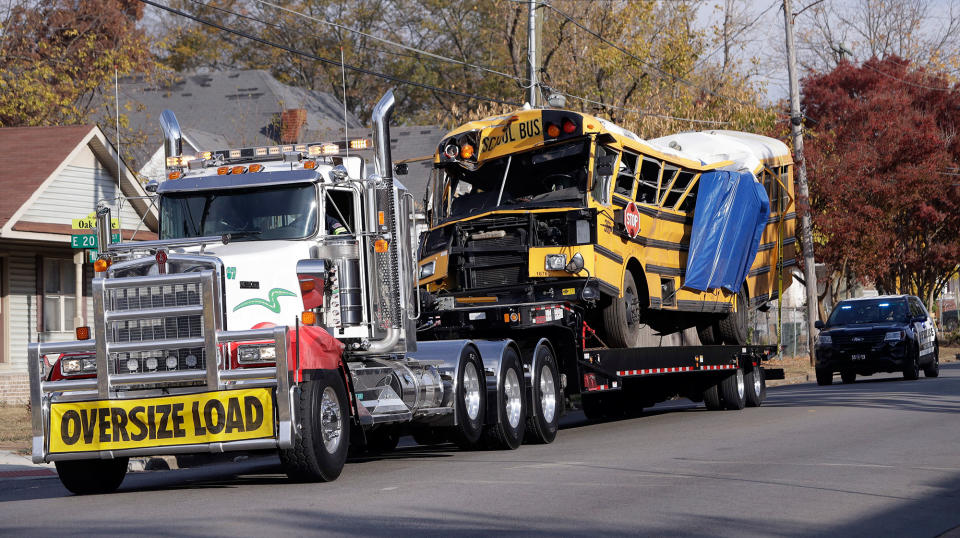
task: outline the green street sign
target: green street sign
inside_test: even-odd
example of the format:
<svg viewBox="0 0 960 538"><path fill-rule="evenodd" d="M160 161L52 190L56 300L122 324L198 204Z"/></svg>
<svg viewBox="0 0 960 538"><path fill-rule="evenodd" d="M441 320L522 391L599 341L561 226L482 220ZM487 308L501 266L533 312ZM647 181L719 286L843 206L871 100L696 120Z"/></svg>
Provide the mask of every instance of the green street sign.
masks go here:
<svg viewBox="0 0 960 538"><path fill-rule="evenodd" d="M71 236L71 247L79 249L98 249L98 245L97 236L94 234L79 234ZM113 233L111 240L113 242L120 242L120 233Z"/></svg>

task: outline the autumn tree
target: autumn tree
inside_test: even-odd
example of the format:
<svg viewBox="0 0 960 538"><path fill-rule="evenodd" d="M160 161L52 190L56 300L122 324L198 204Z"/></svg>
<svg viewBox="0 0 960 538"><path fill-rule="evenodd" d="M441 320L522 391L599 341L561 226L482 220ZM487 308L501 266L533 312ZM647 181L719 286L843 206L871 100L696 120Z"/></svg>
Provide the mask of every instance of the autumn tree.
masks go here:
<svg viewBox="0 0 960 538"><path fill-rule="evenodd" d="M135 0L86 0L79 2L68 0L54 0L45 2L16 2L2 14L3 31L0 35L0 126L72 124L90 121L93 113L103 110L102 87L117 71L121 75L152 72L155 66L149 42L144 34L137 29L137 21L143 16L143 4Z"/></svg>
<svg viewBox="0 0 960 538"><path fill-rule="evenodd" d="M950 85L945 77L894 56L883 60L871 59L858 66L845 61L829 72L813 74L803 81L803 104L808 115L816 121L807 140L806 160L810 174L811 209L817 242L817 259L827 265L828 271L874 283L882 293L916 293L930 305L957 266L960 255L960 188L953 172L960 163L960 88Z"/></svg>

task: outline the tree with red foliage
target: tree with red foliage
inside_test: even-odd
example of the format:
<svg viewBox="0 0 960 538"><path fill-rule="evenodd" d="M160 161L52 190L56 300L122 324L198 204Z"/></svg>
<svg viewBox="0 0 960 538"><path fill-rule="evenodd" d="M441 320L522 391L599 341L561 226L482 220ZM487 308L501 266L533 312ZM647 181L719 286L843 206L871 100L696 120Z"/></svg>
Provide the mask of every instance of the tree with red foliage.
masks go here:
<svg viewBox="0 0 960 538"><path fill-rule="evenodd" d="M807 115L815 122L808 139L806 156L810 179L811 207L818 259L826 264L829 272L873 282L881 293L914 293L930 304L956 270L960 254L960 178L950 174L960 162L960 88L941 76L896 57L873 59L858 66L845 61L829 72L812 74L803 81L803 104Z"/></svg>

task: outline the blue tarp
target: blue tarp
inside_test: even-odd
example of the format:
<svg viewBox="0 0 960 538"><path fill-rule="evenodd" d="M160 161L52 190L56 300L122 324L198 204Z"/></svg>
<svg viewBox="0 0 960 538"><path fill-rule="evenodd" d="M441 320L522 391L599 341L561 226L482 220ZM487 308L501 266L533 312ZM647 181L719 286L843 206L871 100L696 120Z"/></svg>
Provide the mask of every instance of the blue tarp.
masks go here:
<svg viewBox="0 0 960 538"><path fill-rule="evenodd" d="M763 230L769 218L769 201L764 187L748 172L715 171L702 174L700 180L685 277L684 287L699 291L705 291L723 288L735 294L739 291L756 256Z"/></svg>

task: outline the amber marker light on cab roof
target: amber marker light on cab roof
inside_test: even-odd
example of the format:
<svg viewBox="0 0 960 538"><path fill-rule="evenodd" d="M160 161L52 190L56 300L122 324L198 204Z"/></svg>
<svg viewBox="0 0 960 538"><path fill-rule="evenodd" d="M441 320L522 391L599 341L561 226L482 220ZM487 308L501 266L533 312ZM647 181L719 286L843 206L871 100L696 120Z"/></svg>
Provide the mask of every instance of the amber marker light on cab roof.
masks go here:
<svg viewBox="0 0 960 538"><path fill-rule="evenodd" d="M222 166L217 168L217 174L220 175L227 175L229 172L230 168L226 166Z"/></svg>
<svg viewBox="0 0 960 538"><path fill-rule="evenodd" d="M258 172L262 170L263 170L263 165L259 164L253 164L249 166L248 171L252 173Z"/></svg>
<svg viewBox="0 0 960 538"><path fill-rule="evenodd" d="M231 170L231 175L242 174L246 172L246 167L242 166L234 166Z"/></svg>
<svg viewBox="0 0 960 538"><path fill-rule="evenodd" d="M307 160L303 162L303 168L306 169L314 169L316 166L316 162L311 160Z"/></svg>
<svg viewBox="0 0 960 538"><path fill-rule="evenodd" d="M181 178L183 174L179 171L175 171L168 174L168 179L171 180L176 180Z"/></svg>
<svg viewBox="0 0 960 538"><path fill-rule="evenodd" d="M110 264L109 260L102 258L98 258L94 264L94 268L95 272L105 272L109 268Z"/></svg>
<svg viewBox="0 0 960 538"><path fill-rule="evenodd" d="M77 340L90 340L90 330L89 326L78 326L75 331Z"/></svg>

